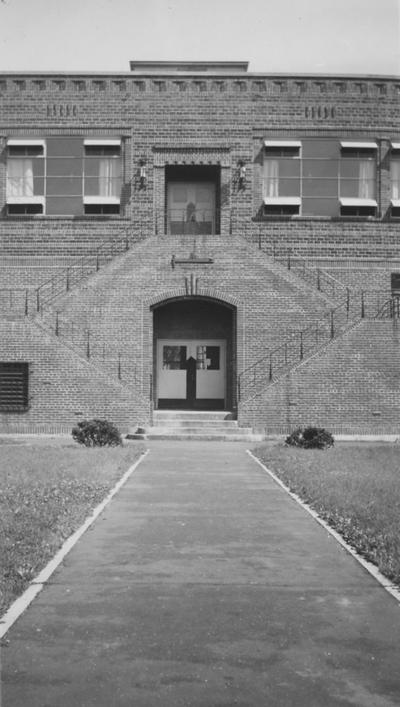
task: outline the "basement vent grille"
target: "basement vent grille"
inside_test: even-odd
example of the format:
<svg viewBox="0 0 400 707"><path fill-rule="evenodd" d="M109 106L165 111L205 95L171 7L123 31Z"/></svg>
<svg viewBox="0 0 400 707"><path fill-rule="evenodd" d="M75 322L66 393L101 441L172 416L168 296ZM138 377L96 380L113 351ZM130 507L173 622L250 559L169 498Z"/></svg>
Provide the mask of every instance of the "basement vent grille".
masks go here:
<svg viewBox="0 0 400 707"><path fill-rule="evenodd" d="M29 364L25 362L0 362L0 411L16 411L14 412L28 410L28 386Z"/></svg>

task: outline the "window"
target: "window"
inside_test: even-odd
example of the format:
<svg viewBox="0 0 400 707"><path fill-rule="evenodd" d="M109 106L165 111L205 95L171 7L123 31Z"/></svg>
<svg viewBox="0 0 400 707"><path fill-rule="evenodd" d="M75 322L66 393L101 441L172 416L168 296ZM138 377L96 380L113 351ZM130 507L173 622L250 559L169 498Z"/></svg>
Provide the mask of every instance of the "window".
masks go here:
<svg viewBox="0 0 400 707"><path fill-rule="evenodd" d="M391 273L391 290L392 296L396 296L399 297L400 295L400 273L396 272L395 273Z"/></svg>
<svg viewBox="0 0 400 707"><path fill-rule="evenodd" d="M6 196L8 213L26 213L43 213L44 209L45 153L45 143L40 140L26 140L14 139L7 142L7 192Z"/></svg>
<svg viewBox="0 0 400 707"><path fill-rule="evenodd" d="M120 140L85 140L84 181L84 195L85 213L119 213L121 182L121 147Z"/></svg>
<svg viewBox="0 0 400 707"><path fill-rule="evenodd" d="M391 154L390 172L391 176L391 215L394 217L400 217L400 143L392 143Z"/></svg>
<svg viewBox="0 0 400 707"><path fill-rule="evenodd" d="M362 142L341 142L341 149L339 185L340 214L347 216L375 216L377 207L376 196L376 153L377 147L376 143Z"/></svg>
<svg viewBox="0 0 400 707"><path fill-rule="evenodd" d="M121 172L121 139L84 139L80 137L51 136L45 140L27 139L9 139L7 145L7 213L13 215L42 214L60 216L79 216L85 214L120 214Z"/></svg>
<svg viewBox="0 0 400 707"><path fill-rule="evenodd" d="M264 144L263 189L264 213L268 215L298 215L300 211L301 201L300 153L301 143L297 141L272 141L266 140Z"/></svg>
<svg viewBox="0 0 400 707"><path fill-rule="evenodd" d="M25 362L0 362L0 411L23 411L28 409L29 400L28 397L28 386L29 364Z"/></svg>
<svg viewBox="0 0 400 707"><path fill-rule="evenodd" d="M186 367L187 351L187 347L178 345L163 345L163 370L185 370L187 366Z"/></svg>

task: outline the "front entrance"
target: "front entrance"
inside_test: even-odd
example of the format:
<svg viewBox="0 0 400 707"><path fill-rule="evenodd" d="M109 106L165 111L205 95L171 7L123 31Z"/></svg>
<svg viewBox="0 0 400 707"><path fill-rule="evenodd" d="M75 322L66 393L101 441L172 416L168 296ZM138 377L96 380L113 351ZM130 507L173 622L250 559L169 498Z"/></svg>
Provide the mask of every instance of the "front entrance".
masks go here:
<svg viewBox="0 0 400 707"><path fill-rule="evenodd" d="M226 340L193 340L157 339L157 366L158 408L191 409L224 409L226 394Z"/></svg>

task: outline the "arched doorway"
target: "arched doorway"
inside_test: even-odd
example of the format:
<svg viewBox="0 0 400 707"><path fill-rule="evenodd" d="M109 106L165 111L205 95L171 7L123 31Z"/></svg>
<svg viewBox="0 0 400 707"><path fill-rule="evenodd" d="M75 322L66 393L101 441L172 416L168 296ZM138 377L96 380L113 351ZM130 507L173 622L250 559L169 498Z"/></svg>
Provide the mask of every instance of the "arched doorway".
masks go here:
<svg viewBox="0 0 400 707"><path fill-rule="evenodd" d="M154 356L154 405L156 409L231 410L235 407L236 350L236 307L205 297L187 297L162 302L153 308Z"/></svg>

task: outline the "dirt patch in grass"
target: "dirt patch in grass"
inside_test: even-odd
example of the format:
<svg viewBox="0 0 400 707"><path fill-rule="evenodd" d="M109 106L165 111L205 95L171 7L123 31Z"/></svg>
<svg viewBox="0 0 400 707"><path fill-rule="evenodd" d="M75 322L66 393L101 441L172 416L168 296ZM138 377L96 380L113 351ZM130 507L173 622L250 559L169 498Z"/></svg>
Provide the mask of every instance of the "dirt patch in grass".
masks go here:
<svg viewBox="0 0 400 707"><path fill-rule="evenodd" d="M0 617L14 599L22 593L29 583L54 555L66 538L80 526L95 506L99 504L127 469L145 451L141 444L112 448L85 448L72 443L47 443L42 440L15 444L11 439L9 444L2 444L0 455Z"/></svg>
<svg viewBox="0 0 400 707"><path fill-rule="evenodd" d="M281 444L268 447L259 447L254 451L255 455L293 491L309 504L323 519L343 536L346 541L364 557L375 564L385 576L400 586L400 444L375 445L363 443L358 445L337 444L332 448L324 451L318 450L294 449Z"/></svg>

